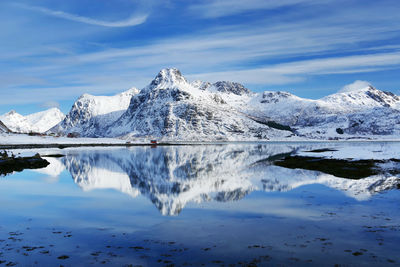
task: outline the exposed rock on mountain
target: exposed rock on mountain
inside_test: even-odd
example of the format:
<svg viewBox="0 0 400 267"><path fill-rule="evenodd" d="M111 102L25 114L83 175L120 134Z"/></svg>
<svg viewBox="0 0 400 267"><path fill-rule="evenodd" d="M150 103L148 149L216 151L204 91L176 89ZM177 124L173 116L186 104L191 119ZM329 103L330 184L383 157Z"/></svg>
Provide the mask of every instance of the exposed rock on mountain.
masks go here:
<svg viewBox="0 0 400 267"><path fill-rule="evenodd" d="M221 81L213 84L213 86L218 92L227 93L233 93L233 94L241 96L242 95L250 95L253 93L248 89L246 88L242 85L238 83L226 81Z"/></svg>

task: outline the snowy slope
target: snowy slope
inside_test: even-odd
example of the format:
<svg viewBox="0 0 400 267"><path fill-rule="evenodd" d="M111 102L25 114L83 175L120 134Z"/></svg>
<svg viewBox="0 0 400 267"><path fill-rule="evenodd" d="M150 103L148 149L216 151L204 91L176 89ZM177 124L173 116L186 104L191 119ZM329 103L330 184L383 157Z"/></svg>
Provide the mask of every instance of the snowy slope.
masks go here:
<svg viewBox="0 0 400 267"><path fill-rule="evenodd" d="M1 120L0 122L0 133L9 133L10 131L10 130Z"/></svg>
<svg viewBox="0 0 400 267"><path fill-rule="evenodd" d="M57 108L52 108L45 111L40 112L25 116L28 122L31 126L32 131L42 133L48 130L53 127L59 123L65 118L65 114L64 114Z"/></svg>
<svg viewBox="0 0 400 267"><path fill-rule="evenodd" d="M256 122L224 101L221 97L220 91L227 95L231 93L239 96L251 93L241 85L233 83L217 83L213 85L205 86L201 84L190 84L177 69L163 69L149 85L141 90L139 94L133 97L128 109L118 120L107 129L106 136L123 136L127 139L144 136L155 137L166 140L239 140L268 139L272 137L290 135L290 132L277 130Z"/></svg>
<svg viewBox="0 0 400 267"><path fill-rule="evenodd" d="M13 110L11 110L11 111L5 114L0 116L0 120L11 130L15 132L19 132L26 133L30 132L32 126L24 116L20 114Z"/></svg>
<svg viewBox="0 0 400 267"><path fill-rule="evenodd" d="M64 134L75 132L82 136L95 137L101 135L102 129L111 124L115 121L125 112L129 105L132 96L137 94L139 91L135 87L114 96L95 96L87 94L82 95L73 105L71 110L66 116L64 120L49 131Z"/></svg>

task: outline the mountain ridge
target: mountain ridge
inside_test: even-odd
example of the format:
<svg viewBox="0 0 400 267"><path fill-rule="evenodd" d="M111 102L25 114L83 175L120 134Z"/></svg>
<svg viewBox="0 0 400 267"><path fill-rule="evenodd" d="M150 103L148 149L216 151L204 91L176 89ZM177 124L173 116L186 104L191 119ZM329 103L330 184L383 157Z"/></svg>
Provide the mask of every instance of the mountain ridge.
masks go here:
<svg viewBox="0 0 400 267"><path fill-rule="evenodd" d="M227 81L220 81L213 83L197 80L190 83L177 68L169 68L161 70L149 84L140 90L133 88L113 96L97 96L85 94L79 97L63 120L48 131L59 134L86 137L109 137L133 140L140 138L174 141L241 141L283 139L295 137L311 139L348 139L359 138L366 139L391 136L396 138L400 137L400 97L390 92L382 91L364 82L357 81L343 90L316 100L312 99L302 98L285 91L275 91L253 92L239 83ZM9 116L14 116L19 123L19 128L24 127L24 119L14 112L10 112Z"/></svg>

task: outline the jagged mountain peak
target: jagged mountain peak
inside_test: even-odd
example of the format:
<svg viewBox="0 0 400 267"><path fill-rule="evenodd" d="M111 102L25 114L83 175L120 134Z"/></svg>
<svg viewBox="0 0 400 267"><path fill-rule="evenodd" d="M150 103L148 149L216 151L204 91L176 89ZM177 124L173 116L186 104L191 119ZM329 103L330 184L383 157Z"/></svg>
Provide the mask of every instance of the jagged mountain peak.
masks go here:
<svg viewBox="0 0 400 267"><path fill-rule="evenodd" d="M209 82L205 82L200 80L196 80L192 82L189 84L193 87L203 91L206 90L207 90L213 85Z"/></svg>
<svg viewBox="0 0 400 267"><path fill-rule="evenodd" d="M241 84L236 82L226 81L218 81L214 83L206 82L200 80L196 80L189 84L193 87L203 91L208 90L212 92L219 92L223 93L234 94L239 96L246 95L250 95L254 93L248 89Z"/></svg>
<svg viewBox="0 0 400 267"><path fill-rule="evenodd" d="M3 116L10 117L19 118L23 118L24 116L14 110L10 110L9 112L4 114Z"/></svg>
<svg viewBox="0 0 400 267"><path fill-rule="evenodd" d="M277 103L284 100L291 99L295 99L297 100L302 99L288 92L284 91L264 91L262 94L262 98L261 103Z"/></svg>
<svg viewBox="0 0 400 267"><path fill-rule="evenodd" d="M187 81L179 70L175 68L165 68L160 71L154 79L149 86L149 88L154 89L154 88L165 89L179 87L179 85L188 85L188 81Z"/></svg>
<svg viewBox="0 0 400 267"><path fill-rule="evenodd" d="M4 115L13 115L17 114L20 115L14 110L10 110L9 112Z"/></svg>
<svg viewBox="0 0 400 267"><path fill-rule="evenodd" d="M251 94L251 91L243 86L242 84L234 82L226 81L219 81L213 84L217 91L225 93L232 93L236 95L247 95Z"/></svg>

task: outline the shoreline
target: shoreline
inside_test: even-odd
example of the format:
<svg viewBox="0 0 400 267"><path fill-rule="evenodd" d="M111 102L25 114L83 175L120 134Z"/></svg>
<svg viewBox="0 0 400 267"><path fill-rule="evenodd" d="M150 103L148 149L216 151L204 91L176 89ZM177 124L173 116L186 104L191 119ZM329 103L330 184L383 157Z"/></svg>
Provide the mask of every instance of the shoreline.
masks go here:
<svg viewBox="0 0 400 267"><path fill-rule="evenodd" d="M60 149L76 147L125 147L148 146L152 147L161 146L184 146L207 145L219 145L242 144L265 144L288 143L377 143L384 142L388 143L393 142L393 143L400 142L400 140L394 139L384 139L380 140L275 140L253 141L168 141L160 142L156 144L144 142L134 143L113 142L97 143L76 142L66 143L62 142L58 143L12 143L0 144L0 149L24 149L47 148L58 148Z"/></svg>

